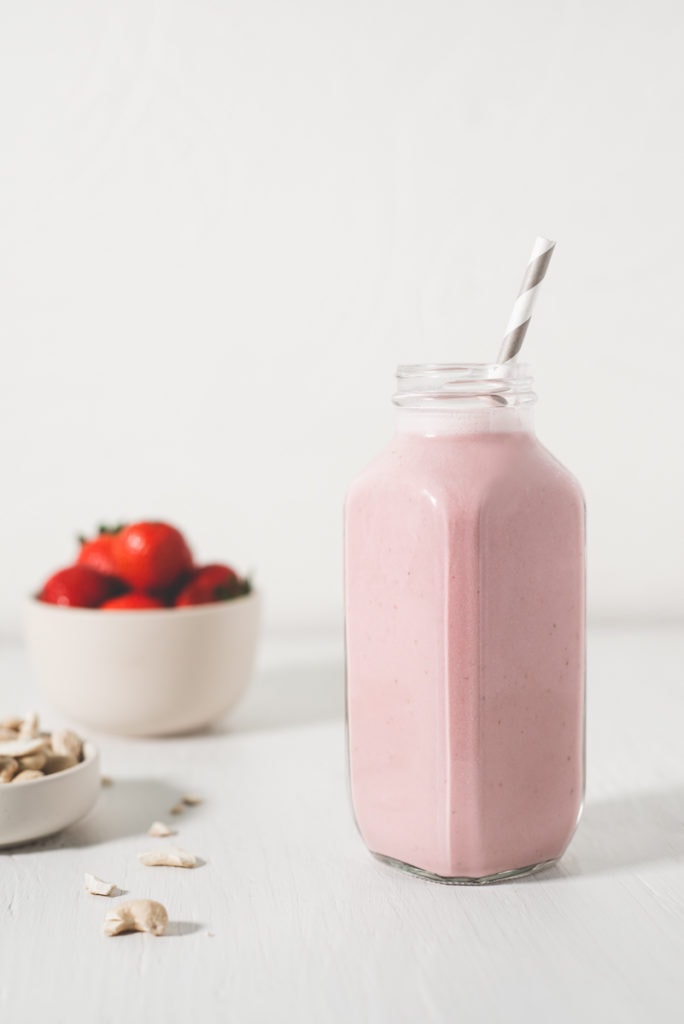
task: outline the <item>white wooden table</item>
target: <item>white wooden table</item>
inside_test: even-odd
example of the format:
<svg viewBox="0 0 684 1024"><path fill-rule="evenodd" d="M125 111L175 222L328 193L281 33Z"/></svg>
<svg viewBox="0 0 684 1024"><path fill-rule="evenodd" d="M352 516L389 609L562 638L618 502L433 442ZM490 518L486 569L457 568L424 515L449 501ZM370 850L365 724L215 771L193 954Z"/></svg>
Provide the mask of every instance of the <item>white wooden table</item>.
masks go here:
<svg viewBox="0 0 684 1024"><path fill-rule="evenodd" d="M561 865L535 877L491 887L451 887L430 883L383 866L366 852L351 821L346 778L342 654L337 642L290 640L267 644L252 691L227 728L202 736L161 741L127 741L100 737L104 771L115 779L86 820L46 842L0 854L0 1022L10 1024L193 1021L423 1024L427 1022L544 1022L678 1022L684 1021L684 629L664 628L592 630L589 663L588 795L582 825ZM101 924L112 901L83 891L85 870L117 883L128 895L158 898L168 907L172 923L167 938L138 934L105 939ZM178 822L178 842L207 861L196 870L143 867L135 855L157 843L144 834L155 817ZM36 704L21 648L7 645L0 651L0 710L21 712ZM204 804L170 820L167 811L189 789L203 794ZM44 708L49 726L61 720Z"/></svg>

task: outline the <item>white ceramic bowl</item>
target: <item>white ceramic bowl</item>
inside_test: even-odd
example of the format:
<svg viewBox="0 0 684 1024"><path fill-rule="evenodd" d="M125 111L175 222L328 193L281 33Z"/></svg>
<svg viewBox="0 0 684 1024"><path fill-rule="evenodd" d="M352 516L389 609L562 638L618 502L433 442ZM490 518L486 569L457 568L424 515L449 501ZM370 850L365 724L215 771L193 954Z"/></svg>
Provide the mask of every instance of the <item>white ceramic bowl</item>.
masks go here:
<svg viewBox="0 0 684 1024"><path fill-rule="evenodd" d="M55 708L94 731L133 736L171 735L196 730L221 717L237 703L248 685L254 665L260 625L260 595L256 592L227 601L193 607L152 610L107 611L54 606L31 598L25 620L29 659L38 683Z"/></svg>
<svg viewBox="0 0 684 1024"><path fill-rule="evenodd" d="M98 751L89 741L84 746L84 759L73 767L41 778L19 783L8 783L0 785L0 848L28 842L53 834L76 822L93 807L101 788L101 783Z"/></svg>

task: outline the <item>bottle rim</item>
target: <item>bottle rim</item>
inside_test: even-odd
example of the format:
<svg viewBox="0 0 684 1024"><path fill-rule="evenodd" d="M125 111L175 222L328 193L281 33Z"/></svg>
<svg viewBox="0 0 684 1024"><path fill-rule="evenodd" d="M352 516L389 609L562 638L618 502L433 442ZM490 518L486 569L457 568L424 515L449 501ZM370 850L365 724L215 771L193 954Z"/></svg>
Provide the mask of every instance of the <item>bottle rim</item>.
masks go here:
<svg viewBox="0 0 684 1024"><path fill-rule="evenodd" d="M400 364L396 371L397 389L392 399L395 404L403 407L420 408L479 406L516 406L530 404L537 400L533 390L533 379L529 365L512 360L502 363L446 363Z"/></svg>

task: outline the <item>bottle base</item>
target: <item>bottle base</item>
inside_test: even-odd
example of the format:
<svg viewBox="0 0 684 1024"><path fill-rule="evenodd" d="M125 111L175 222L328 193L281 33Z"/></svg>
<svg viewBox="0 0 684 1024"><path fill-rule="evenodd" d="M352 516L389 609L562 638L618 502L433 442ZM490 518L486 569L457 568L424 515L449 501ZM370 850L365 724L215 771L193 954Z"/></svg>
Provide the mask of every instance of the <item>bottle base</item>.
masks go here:
<svg viewBox="0 0 684 1024"><path fill-rule="evenodd" d="M371 851L376 859L390 866L430 881L450 885L486 885L516 879L540 871L557 863L558 857L530 865L525 866L478 877L458 876L443 876L404 862L388 856Z"/></svg>

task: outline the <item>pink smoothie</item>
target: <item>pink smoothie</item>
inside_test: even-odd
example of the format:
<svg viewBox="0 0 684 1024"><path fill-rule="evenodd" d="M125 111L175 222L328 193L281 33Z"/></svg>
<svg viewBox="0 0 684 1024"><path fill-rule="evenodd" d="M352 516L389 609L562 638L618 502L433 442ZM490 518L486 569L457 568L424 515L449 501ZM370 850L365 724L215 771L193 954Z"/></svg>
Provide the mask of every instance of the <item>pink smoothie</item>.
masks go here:
<svg viewBox="0 0 684 1024"><path fill-rule="evenodd" d="M348 717L352 799L358 827L370 851L445 878L477 879L558 859L575 830L583 795L584 641L584 503L577 481L538 443L524 415L507 409L480 418L400 412L404 424L389 447L353 485L347 499L345 547Z"/></svg>

